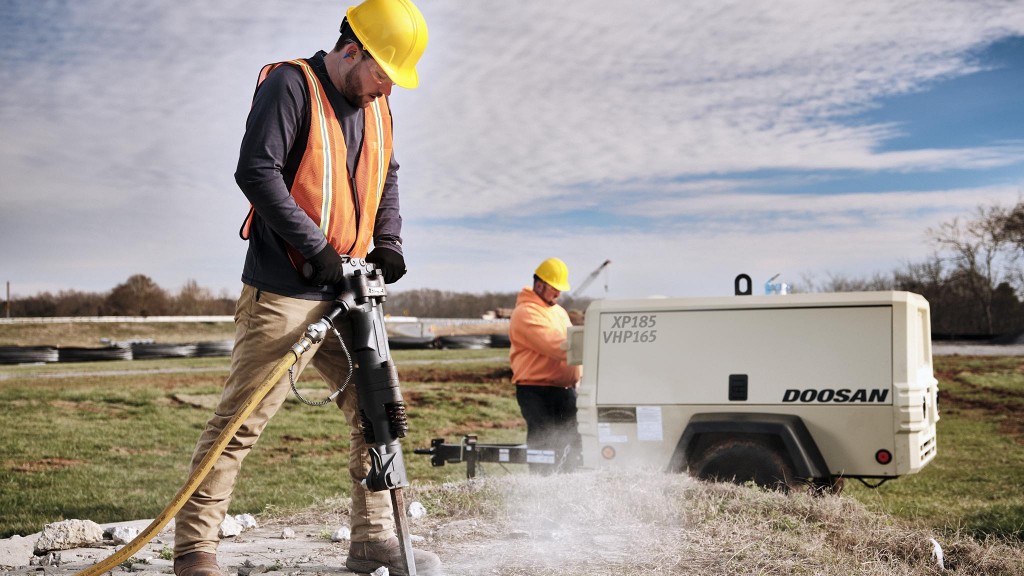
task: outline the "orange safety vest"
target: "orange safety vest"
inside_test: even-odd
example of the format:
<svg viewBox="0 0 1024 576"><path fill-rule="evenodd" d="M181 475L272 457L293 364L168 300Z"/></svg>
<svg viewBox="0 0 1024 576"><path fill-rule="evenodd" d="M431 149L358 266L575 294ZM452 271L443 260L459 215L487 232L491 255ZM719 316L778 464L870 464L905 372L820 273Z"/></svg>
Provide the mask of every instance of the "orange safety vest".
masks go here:
<svg viewBox="0 0 1024 576"><path fill-rule="evenodd" d="M310 99L310 127L305 149L290 190L296 202L319 227L331 245L341 254L361 258L366 256L373 233L377 211L384 187L392 154L392 121L386 98L378 98L365 108L363 142L354 178L348 177L347 150L341 125L314 70L304 59L265 65L257 81L257 88L272 70L284 64L296 65L306 78ZM250 210L240 232L242 238L248 240L254 211L251 205ZM305 260L298 251L289 246L288 252L294 266L300 270Z"/></svg>

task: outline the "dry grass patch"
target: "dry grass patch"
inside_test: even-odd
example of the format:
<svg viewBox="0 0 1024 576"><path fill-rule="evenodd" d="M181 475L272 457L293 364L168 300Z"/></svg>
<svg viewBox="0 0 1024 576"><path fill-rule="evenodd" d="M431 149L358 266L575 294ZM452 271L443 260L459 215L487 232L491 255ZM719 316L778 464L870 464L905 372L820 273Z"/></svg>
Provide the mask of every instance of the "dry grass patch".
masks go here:
<svg viewBox="0 0 1024 576"><path fill-rule="evenodd" d="M85 461L67 458L41 458L43 459L17 463L10 461L4 462L4 468L21 473L35 473L66 469L84 464Z"/></svg>
<svg viewBox="0 0 1024 576"><path fill-rule="evenodd" d="M95 347L101 345L101 340L124 341L149 339L162 343L191 343L205 341L230 340L234 338L234 326L232 322L86 322L42 323L0 324L0 345L35 346L58 346L67 347L76 346Z"/></svg>
<svg viewBox="0 0 1024 576"><path fill-rule="evenodd" d="M504 576L563 574L612 575L671 574L886 575L909 574L1024 574L1024 551L997 541L980 542L959 536L946 536L910 526L890 516L873 513L851 498L833 496L787 495L744 486L702 483L686 477L649 471L596 471L546 477L515 475L424 487L412 492L432 512L431 549L440 550L451 574L492 574ZM932 554L932 537L943 544L947 570L940 570Z"/></svg>

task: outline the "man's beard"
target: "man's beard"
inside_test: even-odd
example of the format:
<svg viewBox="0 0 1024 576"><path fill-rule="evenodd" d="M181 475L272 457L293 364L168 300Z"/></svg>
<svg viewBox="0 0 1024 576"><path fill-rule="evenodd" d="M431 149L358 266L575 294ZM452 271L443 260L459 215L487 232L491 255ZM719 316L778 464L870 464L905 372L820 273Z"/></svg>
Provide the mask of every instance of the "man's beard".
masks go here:
<svg viewBox="0 0 1024 576"><path fill-rule="evenodd" d="M358 66L355 66L346 73L343 79L341 92L344 98L353 106L358 108L365 107L368 103L363 103L360 95L362 86L358 73Z"/></svg>

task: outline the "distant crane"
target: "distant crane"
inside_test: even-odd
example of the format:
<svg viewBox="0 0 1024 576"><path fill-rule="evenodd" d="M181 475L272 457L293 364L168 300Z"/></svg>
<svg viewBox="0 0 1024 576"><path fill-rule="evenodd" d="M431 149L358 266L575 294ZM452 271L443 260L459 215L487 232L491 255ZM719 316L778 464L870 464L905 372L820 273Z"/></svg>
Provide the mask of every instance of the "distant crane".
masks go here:
<svg viewBox="0 0 1024 576"><path fill-rule="evenodd" d="M610 260L606 260L586 277L572 293L572 297L580 297L583 293L597 277L602 270L612 262ZM607 283L605 289L607 292Z"/></svg>

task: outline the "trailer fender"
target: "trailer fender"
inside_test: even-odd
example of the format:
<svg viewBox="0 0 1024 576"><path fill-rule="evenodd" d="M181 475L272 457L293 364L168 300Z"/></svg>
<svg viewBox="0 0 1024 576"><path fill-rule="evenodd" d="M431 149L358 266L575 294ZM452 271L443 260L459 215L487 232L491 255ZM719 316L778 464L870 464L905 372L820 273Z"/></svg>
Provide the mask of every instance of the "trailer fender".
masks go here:
<svg viewBox="0 0 1024 576"><path fill-rule="evenodd" d="M687 470L691 457L698 455L690 453L697 445L701 436L739 434L778 438L787 453L798 477L808 479L824 479L830 476L829 469L813 438L800 417L792 415L765 413L703 413L694 415L688 423L679 441L669 464L669 471L680 472Z"/></svg>

